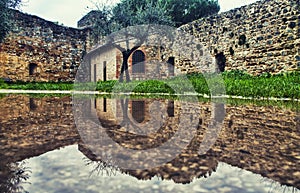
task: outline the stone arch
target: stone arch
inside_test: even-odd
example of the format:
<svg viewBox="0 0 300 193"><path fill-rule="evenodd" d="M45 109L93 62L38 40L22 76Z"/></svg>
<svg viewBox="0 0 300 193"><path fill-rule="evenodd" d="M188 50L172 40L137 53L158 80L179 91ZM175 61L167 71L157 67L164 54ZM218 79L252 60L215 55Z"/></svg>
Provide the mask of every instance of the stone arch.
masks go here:
<svg viewBox="0 0 300 193"><path fill-rule="evenodd" d="M30 63L28 66L29 74L31 76L36 74L38 65L34 63Z"/></svg>
<svg viewBox="0 0 300 193"><path fill-rule="evenodd" d="M146 59L144 52L140 50L137 50L133 53L132 58L132 73L145 73L145 57Z"/></svg>

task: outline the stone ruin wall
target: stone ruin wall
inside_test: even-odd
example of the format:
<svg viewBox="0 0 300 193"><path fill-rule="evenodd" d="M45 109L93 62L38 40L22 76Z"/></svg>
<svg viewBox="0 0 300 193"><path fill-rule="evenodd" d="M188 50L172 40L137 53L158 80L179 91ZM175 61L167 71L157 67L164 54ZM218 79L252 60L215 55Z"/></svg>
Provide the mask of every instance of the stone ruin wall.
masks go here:
<svg viewBox="0 0 300 193"><path fill-rule="evenodd" d="M25 81L73 81L84 53L87 48L88 30L82 30L61 26L54 23L32 15L25 14L15 10L12 10L13 15L15 20L15 24L12 30L2 44L0 44L0 77L5 79L14 81L18 80Z"/></svg>
<svg viewBox="0 0 300 193"><path fill-rule="evenodd" d="M158 59L166 64L169 57L175 57L175 68L183 73L221 71L226 70L242 70L254 75L261 74L267 72L274 74L290 71L300 70L300 50L299 7L299 0L262 0L246 6L197 20L179 28L182 33L188 32L176 40L182 47L161 47L157 49ZM146 73L142 75L132 75L133 79L143 79L142 76L147 77L152 75ZM219 69L218 65L225 65L225 69ZM147 58L148 61L157 58ZM162 71L168 73L168 68ZM149 53L145 51L146 57ZM196 66L194 61L197 61ZM201 45L196 42L199 41ZM192 39L196 38L196 41Z"/></svg>
<svg viewBox="0 0 300 193"><path fill-rule="evenodd" d="M273 74L289 71L300 70L300 17L299 0L262 0L246 6L208 17L200 19L179 28L193 35L206 46L210 53L221 61L226 59L225 70L242 70L252 74L257 75L266 72ZM179 66L187 67L189 72L195 71L194 66L189 66L183 62Z"/></svg>
<svg viewBox="0 0 300 193"><path fill-rule="evenodd" d="M299 5L299 0L262 0L249 5L238 8L195 21L181 27L182 30L194 35L205 47L211 55L216 57L216 61L221 63L225 61L225 70L243 70L255 75L267 72L274 74L289 71L299 70L300 66L300 38L299 20L300 16ZM18 11L13 11L16 24L13 30L6 39L0 46L0 77L8 80L35 81L73 81L78 67L85 52L91 49L91 40L89 34L90 28L78 29L61 26L38 17L22 13ZM169 56L175 57L175 66L182 71L187 73L203 71L202 67L196 67L188 60L182 58L181 56L166 53L160 56L162 60L166 62Z"/></svg>

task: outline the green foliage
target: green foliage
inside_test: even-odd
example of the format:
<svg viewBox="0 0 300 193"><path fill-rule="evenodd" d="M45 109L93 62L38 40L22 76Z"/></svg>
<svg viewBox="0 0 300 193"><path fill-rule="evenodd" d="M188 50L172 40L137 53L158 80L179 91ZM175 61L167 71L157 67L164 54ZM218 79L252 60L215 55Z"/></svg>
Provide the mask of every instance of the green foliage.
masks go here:
<svg viewBox="0 0 300 193"><path fill-rule="evenodd" d="M92 29L93 27L92 33L92 37L97 41L104 36L116 30L116 25L115 27L114 23L111 18L110 20L111 14L111 8L109 7L104 7L104 8L94 11L93 11L88 14L92 14L93 22Z"/></svg>
<svg viewBox="0 0 300 193"><path fill-rule="evenodd" d="M2 89L6 89L8 87L7 83L4 83L6 82L2 79L0 79L0 86Z"/></svg>
<svg viewBox="0 0 300 193"><path fill-rule="evenodd" d="M173 23L170 16L167 13L166 4L161 1L147 0L123 0L112 9L113 15L112 19L115 23L119 24L120 28L137 25L148 24L172 25Z"/></svg>
<svg viewBox="0 0 300 193"><path fill-rule="evenodd" d="M112 92L114 85L118 82L114 80L110 80L108 81L103 81L97 82L97 85L96 90L103 92L108 92L108 93Z"/></svg>
<svg viewBox="0 0 300 193"><path fill-rule="evenodd" d="M66 83L48 82L32 82L28 83L22 82L18 82L16 83L6 84L5 86L7 87L4 87L10 89L27 90L72 90L73 88L73 83ZM1 88L5 88L1 85L0 83Z"/></svg>
<svg viewBox="0 0 300 193"><path fill-rule="evenodd" d="M121 0L121 2L117 4L113 7L105 6L96 6L98 10L98 16L95 18L93 28L94 37L99 38L95 35L104 36L124 28L131 26L147 24L157 24L162 25L177 26L177 27L200 18L216 13L220 10L220 8L217 0L188 0L184 1L180 0Z"/></svg>
<svg viewBox="0 0 300 193"><path fill-rule="evenodd" d="M169 14L172 18L176 25L176 27L178 27L182 25L206 16L214 14L219 12L220 8L218 1L219 0L170 0L166 0L167 4L167 9Z"/></svg>
<svg viewBox="0 0 300 193"><path fill-rule="evenodd" d="M227 95L236 96L253 97L251 98L265 97L288 98L295 98L300 99L300 72L286 73L277 75L263 74L259 76L253 76L246 73L242 71L230 71L222 73ZM183 83L187 81L182 81L182 77L177 77L164 81L150 80L152 81L134 81L130 83L119 83L115 89L125 92L154 93L166 93L175 94L174 90L180 93L184 92L184 89L188 86L183 84ZM194 88L197 93L209 95L210 91L208 86L206 80L202 74L187 74L188 79ZM104 82L98 83L98 90L107 92L111 92L113 87L116 82L112 81L108 83ZM177 85L171 88L167 85ZM217 82L216 86L220 85Z"/></svg>
<svg viewBox="0 0 300 193"><path fill-rule="evenodd" d="M10 30L12 26L11 15L10 8L15 8L19 6L21 2L21 0L1 0L0 3L0 42L2 42L7 34Z"/></svg>
<svg viewBox="0 0 300 193"><path fill-rule="evenodd" d="M169 86L163 82L162 81L154 80L147 80L137 85L133 90L133 92L139 93L143 93L143 92L147 91L147 93L165 93L174 94L174 90Z"/></svg>

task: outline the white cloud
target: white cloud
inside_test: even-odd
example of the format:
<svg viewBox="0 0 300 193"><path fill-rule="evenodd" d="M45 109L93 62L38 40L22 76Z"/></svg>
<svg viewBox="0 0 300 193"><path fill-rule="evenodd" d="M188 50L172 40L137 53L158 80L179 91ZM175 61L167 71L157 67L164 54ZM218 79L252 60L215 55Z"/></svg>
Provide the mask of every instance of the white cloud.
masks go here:
<svg viewBox="0 0 300 193"><path fill-rule="evenodd" d="M221 8L220 12L223 12L228 11L235 8L240 7L245 5L250 4L259 0L219 0L219 3Z"/></svg>
<svg viewBox="0 0 300 193"><path fill-rule="evenodd" d="M93 7L92 3L88 0L34 0L30 0L20 9L23 11L30 14L36 15L50 21L56 21L70 27L76 27L77 25L77 21L81 19L89 10L86 6Z"/></svg>
<svg viewBox="0 0 300 193"><path fill-rule="evenodd" d="M26 4L20 9L24 12L41 17L47 20L62 23L66 26L73 27L77 27L77 22L90 10L86 7L94 7L92 3L90 3L94 0L29 0L23 4ZM221 8L221 12L227 11L234 8L238 7L255 2L256 0L218 0ZM98 0L97 3L103 3L107 2L111 4L121 0L110 0L112 1L104 0Z"/></svg>

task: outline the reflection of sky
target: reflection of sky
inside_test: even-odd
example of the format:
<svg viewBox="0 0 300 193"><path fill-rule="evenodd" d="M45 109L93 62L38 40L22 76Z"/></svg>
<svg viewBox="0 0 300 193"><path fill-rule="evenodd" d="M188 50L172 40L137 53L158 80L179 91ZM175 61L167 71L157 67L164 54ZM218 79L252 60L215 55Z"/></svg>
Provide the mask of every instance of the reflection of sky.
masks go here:
<svg viewBox="0 0 300 193"><path fill-rule="evenodd" d="M39 16L45 19L52 21L57 21L67 26L73 27L77 27L77 21L81 19L89 10L87 7L93 7L92 1L88 0L30 0L24 1L24 6L20 9L24 11L24 12ZM256 1L258 0L218 0L221 8L221 12L229 10L233 8L239 7ZM119 0L99 0L93 2L108 2L112 4L111 2L118 2Z"/></svg>
<svg viewBox="0 0 300 193"><path fill-rule="evenodd" d="M257 192L283 192L279 184L273 181L239 168L233 167L225 163L220 162L216 171L208 178L195 179L192 183L184 185L182 184L176 184L169 180L161 181L156 177L146 181L140 181L133 177L118 173L114 176L98 176L94 174L90 175L93 168L85 165L87 159L81 152L77 150L77 145L73 145L59 150L55 150L44 154L38 157L32 158L27 160L27 166L32 171L31 176L28 181L32 184L25 184L24 188L31 193L48 192L62 192L66 193L85 192L122 192L124 193L129 192L131 193L138 192L210 192ZM287 187L286 192L290 192Z"/></svg>

